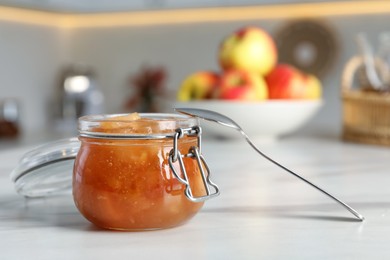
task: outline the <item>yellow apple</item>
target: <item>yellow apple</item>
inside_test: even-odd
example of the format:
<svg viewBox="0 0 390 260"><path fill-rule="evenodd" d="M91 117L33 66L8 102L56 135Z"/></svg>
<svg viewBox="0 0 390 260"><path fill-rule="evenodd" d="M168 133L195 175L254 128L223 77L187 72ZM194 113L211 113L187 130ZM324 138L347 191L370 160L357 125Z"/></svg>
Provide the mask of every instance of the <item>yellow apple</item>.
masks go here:
<svg viewBox="0 0 390 260"><path fill-rule="evenodd" d="M273 68L277 61L277 49L274 41L270 35L264 30L260 28L252 26L253 27L245 27L228 36L222 43L219 50L219 63L224 70L233 69L237 69L246 70L258 73L261 75L267 75Z"/></svg>
<svg viewBox="0 0 390 260"><path fill-rule="evenodd" d="M309 99L320 99L322 95L322 85L319 79L315 76L311 74L307 74L306 76L305 74L306 88L304 98Z"/></svg>
<svg viewBox="0 0 390 260"><path fill-rule="evenodd" d="M216 98L221 99L228 100L257 101L266 99L268 96L268 90L265 82L262 76L252 72L241 70L229 70L224 72L221 76L219 86L215 93L217 93Z"/></svg>
<svg viewBox="0 0 390 260"><path fill-rule="evenodd" d="M204 99L208 99L212 98L213 94L218 83L219 78L219 74L209 71L201 71L192 74L185 78L181 85L177 94L177 100L182 101L200 100Z"/></svg>

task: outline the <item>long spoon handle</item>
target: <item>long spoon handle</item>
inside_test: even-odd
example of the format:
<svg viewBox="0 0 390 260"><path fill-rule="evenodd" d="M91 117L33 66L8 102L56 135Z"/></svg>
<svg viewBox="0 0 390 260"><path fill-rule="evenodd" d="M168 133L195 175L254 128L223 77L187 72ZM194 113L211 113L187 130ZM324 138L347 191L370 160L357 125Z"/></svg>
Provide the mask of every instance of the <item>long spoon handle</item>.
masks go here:
<svg viewBox="0 0 390 260"><path fill-rule="evenodd" d="M286 171L291 174L308 184L334 200L344 207L345 208L355 216L358 220L363 221L364 217L351 207L345 203L329 193L311 182L298 174L287 168L276 161L269 157L259 150L246 134L246 133L241 130L238 131L244 136L246 140L255 151L256 151L262 156L268 160Z"/></svg>

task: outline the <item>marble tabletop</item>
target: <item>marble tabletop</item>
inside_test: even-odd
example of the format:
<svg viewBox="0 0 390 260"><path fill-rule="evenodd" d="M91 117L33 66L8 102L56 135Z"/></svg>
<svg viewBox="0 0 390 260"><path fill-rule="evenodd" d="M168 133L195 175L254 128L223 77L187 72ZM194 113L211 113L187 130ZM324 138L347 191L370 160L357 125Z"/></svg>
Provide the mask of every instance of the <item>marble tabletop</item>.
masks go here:
<svg viewBox="0 0 390 260"><path fill-rule="evenodd" d="M204 142L203 153L209 163L215 181L221 189L221 195L205 204L201 212L183 226L165 230L142 232L116 232L97 229L80 215L74 205L70 193L55 197L27 199L16 194L9 175L21 155L32 147L28 146L0 150L0 259L195 259L390 259L390 250L388 244L390 240L390 148L384 147L345 143L335 138L298 138L294 137L267 143L258 143L265 153L313 182L347 203L366 217L364 222L357 221L352 214L324 195L293 176L286 173L258 155L245 143L237 140L227 141L208 140Z"/></svg>

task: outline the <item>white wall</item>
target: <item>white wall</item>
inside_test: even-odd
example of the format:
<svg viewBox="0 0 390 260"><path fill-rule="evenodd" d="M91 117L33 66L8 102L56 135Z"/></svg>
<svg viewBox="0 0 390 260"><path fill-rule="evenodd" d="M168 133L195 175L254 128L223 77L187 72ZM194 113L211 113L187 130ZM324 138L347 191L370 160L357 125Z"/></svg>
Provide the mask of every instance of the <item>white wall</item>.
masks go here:
<svg viewBox="0 0 390 260"><path fill-rule="evenodd" d="M218 70L217 51L221 39L239 27L250 24L261 26L273 34L285 21L275 20L259 20L251 22L206 23L175 25L70 29L59 29L54 27L36 26L23 24L0 22L0 98L15 97L21 101L23 111L22 120L24 129L29 132L47 128L47 103L57 84L57 77L62 66L67 63L80 62L92 65L97 73L98 84L102 89L106 97L108 113L120 112L124 111L122 106L129 91L128 76L137 72L143 64L165 66L169 74L168 84L170 89L176 90L185 76L194 71L208 69ZM341 124L341 107L339 95L339 82L343 65L357 50L354 39L356 32L366 31L373 42L376 38L378 33L389 29L390 15L368 15L364 16L329 17L327 21L335 30L338 36L341 48L335 64L328 75L323 78L325 106L306 128L310 130L320 128L326 132L339 133Z"/></svg>
<svg viewBox="0 0 390 260"><path fill-rule="evenodd" d="M1 21L0 24L0 100L4 98L15 98L20 102L21 108L21 119L22 129L28 132L36 131L40 130L46 126L47 120L48 109L47 105L49 97L52 93L56 79L56 74L61 63L64 48L63 44L61 31L54 27L37 26L6 22Z"/></svg>

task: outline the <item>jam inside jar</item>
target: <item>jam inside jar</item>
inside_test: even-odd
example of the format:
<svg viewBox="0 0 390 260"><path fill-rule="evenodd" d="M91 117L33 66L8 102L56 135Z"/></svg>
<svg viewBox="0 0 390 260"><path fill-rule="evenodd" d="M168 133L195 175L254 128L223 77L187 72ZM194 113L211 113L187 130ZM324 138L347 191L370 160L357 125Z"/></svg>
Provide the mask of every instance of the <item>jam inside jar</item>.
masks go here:
<svg viewBox="0 0 390 260"><path fill-rule="evenodd" d="M209 173L205 175L201 170L204 166L204 161L195 159L189 151L195 147L200 146L198 135L179 135L180 139L174 144L179 129L196 129L198 122L196 118L170 114L134 114L127 115L103 115L80 117L79 122L79 138L81 146L76 158L73 174L73 195L76 206L83 216L97 226L108 229L123 230L146 230L170 228L183 224L197 213L203 205L203 200L196 201L188 198L188 189L191 196L198 198L208 197L208 187L205 183ZM181 157L181 160L170 160L176 145L178 155L191 155ZM182 172L182 168L180 164L184 165L185 173ZM175 172L172 168L179 169Z"/></svg>

